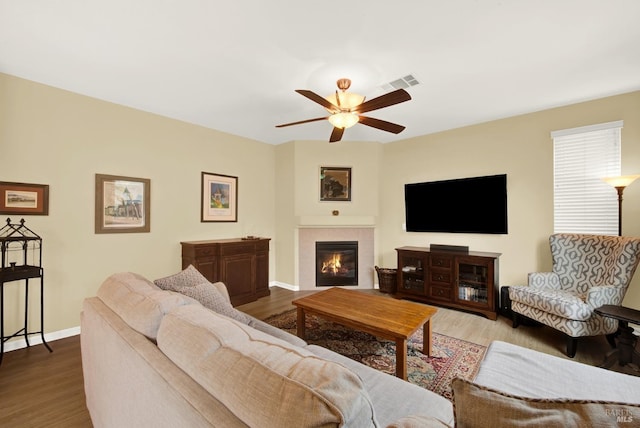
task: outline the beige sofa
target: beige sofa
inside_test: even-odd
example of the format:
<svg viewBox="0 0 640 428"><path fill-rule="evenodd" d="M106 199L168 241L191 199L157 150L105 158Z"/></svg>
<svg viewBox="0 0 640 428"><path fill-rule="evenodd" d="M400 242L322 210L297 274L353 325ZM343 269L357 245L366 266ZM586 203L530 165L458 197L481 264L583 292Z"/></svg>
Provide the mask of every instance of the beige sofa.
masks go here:
<svg viewBox="0 0 640 428"><path fill-rule="evenodd" d="M338 427L421 427L454 425L454 407L450 401L434 393L373 369L325 349L312 345L232 308L223 284L208 284L200 291L191 287L187 293L161 289L138 274L120 273L111 276L101 285L96 296L84 300L81 321L81 349L87 406L95 427ZM541 360L539 353L496 341L490 348L475 383L454 381L455 411L458 426L507 426L510 418L536 420L540 398L555 399L561 397L627 403L639 403L640 379L548 356ZM587 421L595 415L610 420L610 412L632 412L640 421L640 406L621 404L604 409L584 407L583 402L569 403L563 400L541 400L567 422L565 408ZM213 302L199 293L206 288L224 299ZM170 280L163 288L173 288ZM522 399L514 395L533 397ZM593 387L584 388L581 382Z"/></svg>
<svg viewBox="0 0 640 428"><path fill-rule="evenodd" d="M315 352L323 348L307 345L301 339L245 315L247 324L207 309L195 300L180 293L162 290L146 279L131 272L111 275L99 288L97 296L84 300L81 321L81 349L87 406L95 427L268 427L341 426L356 427L387 426L408 415L422 415L438 426L453 425L452 404L443 397L394 377L360 364L348 368L334 360L342 361L341 355L324 352L321 358ZM224 294L224 288L216 284Z"/></svg>

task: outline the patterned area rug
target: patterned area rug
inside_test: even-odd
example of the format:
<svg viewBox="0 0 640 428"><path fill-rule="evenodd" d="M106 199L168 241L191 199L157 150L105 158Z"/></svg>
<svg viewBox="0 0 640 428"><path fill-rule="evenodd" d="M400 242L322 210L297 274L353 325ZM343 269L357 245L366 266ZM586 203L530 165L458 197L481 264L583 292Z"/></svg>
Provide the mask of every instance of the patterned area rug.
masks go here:
<svg viewBox="0 0 640 428"><path fill-rule="evenodd" d="M452 396L450 384L455 377L461 377L470 380L474 378L486 350L484 346L432 332L433 353L431 357L422 354L423 332L421 327L408 341L407 369L409 382L430 390L451 400ZM381 371L395 375L395 342L378 338L366 333L348 328L309 314L306 318L306 334L308 343L322 346ZM296 309L267 318L265 322L296 335Z"/></svg>

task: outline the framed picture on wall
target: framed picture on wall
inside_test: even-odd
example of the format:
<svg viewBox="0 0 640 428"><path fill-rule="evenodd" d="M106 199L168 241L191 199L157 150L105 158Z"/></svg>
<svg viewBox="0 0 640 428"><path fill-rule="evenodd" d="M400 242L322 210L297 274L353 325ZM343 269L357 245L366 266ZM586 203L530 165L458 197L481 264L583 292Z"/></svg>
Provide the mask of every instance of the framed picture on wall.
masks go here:
<svg viewBox="0 0 640 428"><path fill-rule="evenodd" d="M100 174L96 174L95 179L95 234L118 233L129 233L150 232L150 179Z"/></svg>
<svg viewBox="0 0 640 428"><path fill-rule="evenodd" d="M49 186L40 184L17 183L9 182L0 182L0 214L19 215L48 215L49 195Z"/></svg>
<svg viewBox="0 0 640 428"><path fill-rule="evenodd" d="M201 173L201 194L202 198L201 205L201 222L237 222L238 190L238 178L233 176L204 172Z"/></svg>
<svg viewBox="0 0 640 428"><path fill-rule="evenodd" d="M326 167L322 166L320 169L320 201L351 201L351 167Z"/></svg>

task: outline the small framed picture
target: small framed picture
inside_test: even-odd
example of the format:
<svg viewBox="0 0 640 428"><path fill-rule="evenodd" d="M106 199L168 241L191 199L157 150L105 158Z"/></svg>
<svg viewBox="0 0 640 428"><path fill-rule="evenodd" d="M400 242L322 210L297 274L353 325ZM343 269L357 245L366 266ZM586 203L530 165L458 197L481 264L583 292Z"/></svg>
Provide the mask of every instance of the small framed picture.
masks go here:
<svg viewBox="0 0 640 428"><path fill-rule="evenodd" d="M100 174L96 174L95 179L95 234L118 233L137 233L150 232L150 179Z"/></svg>
<svg viewBox="0 0 640 428"><path fill-rule="evenodd" d="M351 167L320 167L320 201L351 201Z"/></svg>
<svg viewBox="0 0 640 428"><path fill-rule="evenodd" d="M49 195L49 186L40 184L17 183L9 182L0 182L0 214L19 215L48 215Z"/></svg>
<svg viewBox="0 0 640 428"><path fill-rule="evenodd" d="M212 173L202 172L201 177L201 193L202 197L201 204L201 222L237 222L238 190L238 177Z"/></svg>

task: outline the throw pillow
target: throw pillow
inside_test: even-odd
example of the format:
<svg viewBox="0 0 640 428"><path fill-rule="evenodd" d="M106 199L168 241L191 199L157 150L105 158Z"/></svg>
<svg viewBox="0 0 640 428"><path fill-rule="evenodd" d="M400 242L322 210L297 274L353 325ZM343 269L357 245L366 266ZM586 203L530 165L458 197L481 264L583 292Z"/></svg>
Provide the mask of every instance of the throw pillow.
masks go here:
<svg viewBox="0 0 640 428"><path fill-rule="evenodd" d="M249 323L250 317L234 308L226 297L216 287L225 287L223 283L219 282L214 285L207 280L193 265L189 265L187 268L176 274L163 278L157 279L153 282L161 289L177 292L192 298L198 301L204 306L218 313L234 319L245 324Z"/></svg>
<svg viewBox="0 0 640 428"><path fill-rule="evenodd" d="M600 401L561 399L550 399L519 397L478 385L463 379L457 378L452 381L455 423L458 428L472 427L476 428L506 426L543 426L547 428L575 426L625 426L629 422L636 422L640 416L640 405Z"/></svg>
<svg viewBox="0 0 640 428"><path fill-rule="evenodd" d="M208 281L193 265L189 265L187 268L176 274L164 278L156 279L153 283L163 290L179 291L184 287L194 286Z"/></svg>

